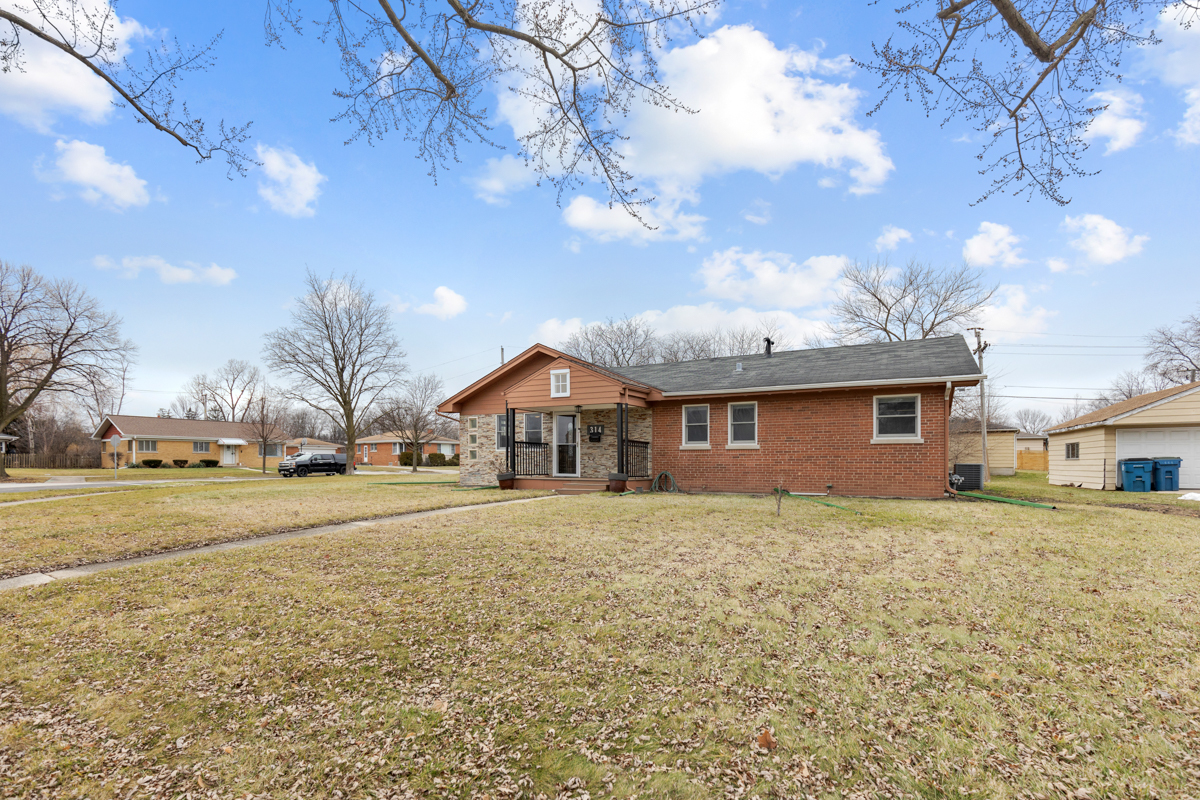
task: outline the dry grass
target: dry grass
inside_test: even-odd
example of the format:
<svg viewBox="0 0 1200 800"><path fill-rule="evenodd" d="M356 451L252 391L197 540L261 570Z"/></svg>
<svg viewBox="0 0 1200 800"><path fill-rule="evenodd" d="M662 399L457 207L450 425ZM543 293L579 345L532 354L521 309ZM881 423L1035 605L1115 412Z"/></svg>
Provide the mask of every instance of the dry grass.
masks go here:
<svg viewBox="0 0 1200 800"><path fill-rule="evenodd" d="M257 469L232 468L228 467L204 468L177 468L171 467L154 469L146 468L122 468L117 470L115 476L113 469L27 469L11 468L6 471L12 478L20 480L42 480L54 477L80 477L90 480L190 480L205 478L248 478L279 477L275 470L269 468L266 474Z"/></svg>
<svg viewBox="0 0 1200 800"><path fill-rule="evenodd" d="M164 487L141 487L138 491L69 500L59 503L31 504L6 508L0 503L0 577L102 561L325 524L536 495L544 492L450 491L451 486L378 486L370 475L355 478L322 476L304 479L216 484L174 484Z"/></svg>
<svg viewBox="0 0 1200 800"><path fill-rule="evenodd" d="M0 796L207 798L821 797L1180 798L1200 795L1200 634L1196 627L1198 522L1122 509L1080 506L1053 512L996 504L845 500L865 517L789 499L776 519L773 500L733 497L593 496L493 509L128 570L0 595ZM772 752L755 745L765 727L779 744Z"/></svg>
<svg viewBox="0 0 1200 800"><path fill-rule="evenodd" d="M125 492L138 490L142 487L132 486L127 488L117 487L77 487L66 489L45 489L42 484L37 484L28 491L8 492L0 494L0 510L5 504L25 500L56 497L90 496L115 492Z"/></svg>
<svg viewBox="0 0 1200 800"><path fill-rule="evenodd" d="M983 492L1000 496L1059 504L1121 506L1152 507L1170 507L1200 512L1200 502L1178 500L1183 491L1173 493L1108 491L1052 485L1048 483L1046 472L1018 471L1014 476L994 476Z"/></svg>

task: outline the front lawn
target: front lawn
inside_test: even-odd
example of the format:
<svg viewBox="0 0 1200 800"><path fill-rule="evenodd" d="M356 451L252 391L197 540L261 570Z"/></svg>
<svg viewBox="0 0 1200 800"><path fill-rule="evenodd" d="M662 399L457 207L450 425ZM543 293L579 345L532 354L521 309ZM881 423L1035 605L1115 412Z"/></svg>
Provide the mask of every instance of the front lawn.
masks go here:
<svg viewBox="0 0 1200 800"><path fill-rule="evenodd" d="M1199 522L1118 508L1077 505L1054 512L994 503L841 500L864 517L790 498L777 519L774 499L721 496L585 496L421 520L106 573L0 594L0 785L10 796L281 798L655 798L796 797L1179 798L1200 796L1200 632L1196 626Z"/></svg>
<svg viewBox="0 0 1200 800"><path fill-rule="evenodd" d="M266 476L278 478L277 471L269 468L265 476L260 469L251 469L228 467L204 468L147 468L119 468L114 475L113 469L23 469L11 468L6 471L12 478L22 480L44 480L54 477L69 477L90 480L189 480L205 478L262 478Z"/></svg>
<svg viewBox="0 0 1200 800"><path fill-rule="evenodd" d="M371 477L316 476L302 479L216 484L174 484L163 487L133 487L137 491L5 508L0 501L0 577L53 569L326 524L432 509L539 495L545 492L451 491L454 485L376 486ZM385 480L409 482L403 478L388 476ZM22 493L10 496L15 500L27 496Z"/></svg>

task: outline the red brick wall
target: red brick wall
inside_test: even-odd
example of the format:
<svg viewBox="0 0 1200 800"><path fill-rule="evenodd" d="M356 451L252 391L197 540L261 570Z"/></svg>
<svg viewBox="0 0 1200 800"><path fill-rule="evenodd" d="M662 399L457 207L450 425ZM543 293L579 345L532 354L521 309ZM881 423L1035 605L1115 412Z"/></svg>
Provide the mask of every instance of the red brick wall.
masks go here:
<svg viewBox="0 0 1200 800"><path fill-rule="evenodd" d="M942 497L946 479L945 466L944 387L889 388L885 389L769 395L729 396L665 401L653 404L653 460L655 472L670 471L681 488L692 491L768 492L781 483L792 492L824 492L828 483L838 495L932 498ZM920 434L924 444L871 444L874 428L873 399L876 395L920 393ZM728 440L727 403L758 401L758 450L725 449ZM711 450L682 450L682 405L709 404Z"/></svg>

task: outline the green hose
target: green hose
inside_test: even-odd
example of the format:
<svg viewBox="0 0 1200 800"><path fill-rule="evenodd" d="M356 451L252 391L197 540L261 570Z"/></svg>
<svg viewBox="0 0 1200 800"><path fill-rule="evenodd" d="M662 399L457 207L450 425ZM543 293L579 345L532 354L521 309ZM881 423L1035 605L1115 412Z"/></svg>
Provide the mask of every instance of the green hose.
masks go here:
<svg viewBox="0 0 1200 800"><path fill-rule="evenodd" d="M783 489L784 494L790 497L801 499L817 503L826 506L850 512L862 516L861 512L834 504L808 496L799 494L794 494ZM778 493L781 490L777 488L772 491Z"/></svg>
<svg viewBox="0 0 1200 800"><path fill-rule="evenodd" d="M999 502L1019 505L1043 509L1056 510L1056 506L1015 499L1005 498L992 496L971 492L958 491L958 495L972 498Z"/></svg>
<svg viewBox="0 0 1200 800"><path fill-rule="evenodd" d="M672 474L668 471L664 471L659 473L651 485L650 490L653 492L677 493L681 491ZM669 483L663 484L664 476Z"/></svg>
<svg viewBox="0 0 1200 800"><path fill-rule="evenodd" d="M453 485L457 484L457 481L439 481L435 482L431 481L417 481L413 482L403 481L398 482L374 482L367 485L393 485L402 485Z"/></svg>

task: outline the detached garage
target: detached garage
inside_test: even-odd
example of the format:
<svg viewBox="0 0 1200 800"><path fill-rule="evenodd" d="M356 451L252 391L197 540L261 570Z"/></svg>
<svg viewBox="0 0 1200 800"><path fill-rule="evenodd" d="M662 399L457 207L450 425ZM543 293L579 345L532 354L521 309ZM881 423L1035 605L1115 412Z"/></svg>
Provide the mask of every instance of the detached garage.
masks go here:
<svg viewBox="0 0 1200 800"><path fill-rule="evenodd" d="M1072 485L1096 489L1120 489L1118 461L1130 458L1181 458L1180 489L1200 489L1200 381L1131 398L1061 424L1049 430L1049 483L1059 485Z"/></svg>

